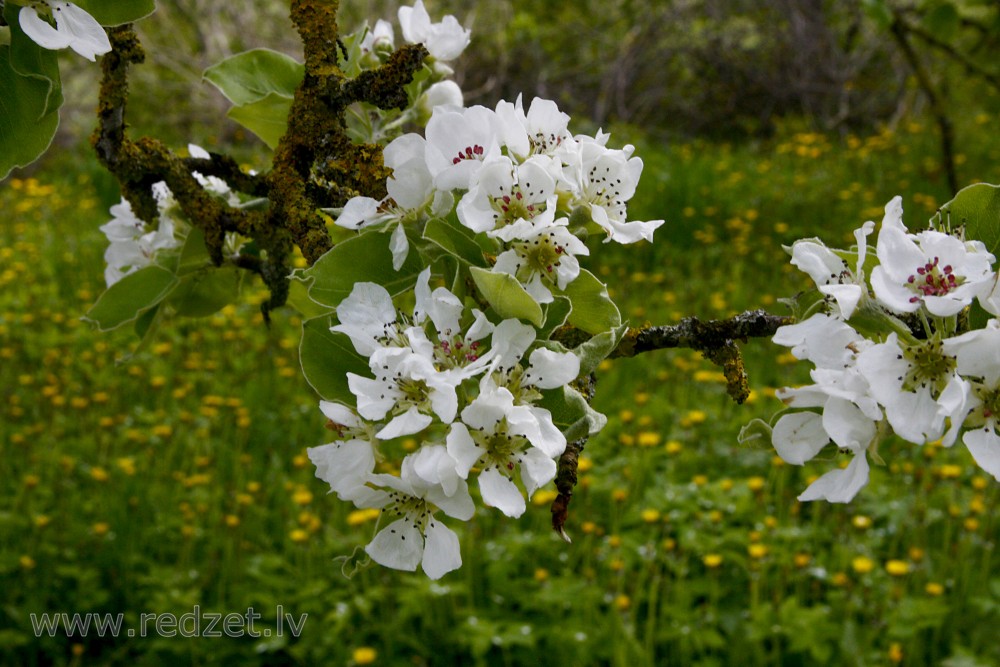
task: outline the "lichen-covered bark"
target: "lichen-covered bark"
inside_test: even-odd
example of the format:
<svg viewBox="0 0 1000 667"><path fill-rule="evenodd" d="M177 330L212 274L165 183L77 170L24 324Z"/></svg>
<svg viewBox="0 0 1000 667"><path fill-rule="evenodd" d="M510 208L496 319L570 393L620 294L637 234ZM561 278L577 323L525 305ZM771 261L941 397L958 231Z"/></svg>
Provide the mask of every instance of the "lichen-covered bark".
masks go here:
<svg viewBox="0 0 1000 667"><path fill-rule="evenodd" d="M110 29L112 51L103 58L97 127L91 140L100 161L119 181L123 194L140 218L154 223L158 210L150 188L159 180L167 183L188 220L203 231L211 258L219 265L226 232L235 232L255 240L260 256L244 258L237 265L260 274L272 295L262 307L265 313L283 304L288 293L288 258L296 245L311 265L333 245L319 208L343 205L349 198L360 194L377 198L385 196L385 181L391 172L384 165L380 145L354 145L346 135L344 115L348 105L361 100L383 108L403 108L407 103L405 88L428 54L422 45L403 46L381 67L346 82L338 64L337 0L291 0L291 17L304 45L305 75L293 99L286 132L275 150L271 169L263 176L245 174L231 157L213 153L210 159L182 158L154 138L129 139L126 129L129 66L143 62L144 52L131 25ZM269 200L263 210L248 211L230 206L205 191L193 176L194 172L221 177L233 190Z"/></svg>

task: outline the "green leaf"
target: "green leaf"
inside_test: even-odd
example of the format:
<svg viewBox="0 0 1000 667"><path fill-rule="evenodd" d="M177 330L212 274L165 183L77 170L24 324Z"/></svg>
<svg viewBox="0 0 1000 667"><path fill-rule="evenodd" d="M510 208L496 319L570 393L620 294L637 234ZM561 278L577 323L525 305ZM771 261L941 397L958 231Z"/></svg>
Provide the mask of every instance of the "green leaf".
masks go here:
<svg viewBox="0 0 1000 667"><path fill-rule="evenodd" d="M572 301L572 310L567 321L575 327L591 334L597 334L621 326L621 315L616 305L609 297L606 286L589 271L581 269L579 276L567 286L563 293Z"/></svg>
<svg viewBox="0 0 1000 667"><path fill-rule="evenodd" d="M549 338L555 330L564 325L572 308L570 300L566 297L562 296L556 296L553 301L545 306L545 320L543 325L539 330L537 336L537 340L544 340Z"/></svg>
<svg viewBox="0 0 1000 667"><path fill-rule="evenodd" d="M416 253L410 252L399 272L393 269L388 235L376 231L362 233L340 243L317 260L312 267L296 275L297 279L307 281L309 297L318 304L334 307L350 294L356 282L372 282L383 286L394 296L410 289L415 285L417 276L423 267Z"/></svg>
<svg viewBox="0 0 1000 667"><path fill-rule="evenodd" d="M178 283L176 276L170 271L154 264L126 276L107 289L83 318L93 323L102 331L109 331L134 320L144 312L154 307L169 295Z"/></svg>
<svg viewBox="0 0 1000 667"><path fill-rule="evenodd" d="M341 333L330 331L331 318L325 316L304 321L302 327L302 337L299 350L302 372L310 386L325 400L336 401L353 406L357 400L348 387L347 373L352 372L366 377L370 375L367 360L356 352L349 338Z"/></svg>
<svg viewBox="0 0 1000 667"><path fill-rule="evenodd" d="M267 49L254 49L230 57L205 70L203 77L214 85L235 105L239 106L259 101L271 95L275 95L291 99L304 76L304 66L292 58L282 53Z"/></svg>
<svg viewBox="0 0 1000 667"><path fill-rule="evenodd" d="M73 0L75 4L89 13L103 26L113 26L136 21L153 13L155 9L155 0Z"/></svg>
<svg viewBox="0 0 1000 667"><path fill-rule="evenodd" d="M179 315L191 317L203 317L211 315L238 299L244 273L232 265L217 267L210 265L188 273L182 277L170 297L169 303Z"/></svg>
<svg viewBox="0 0 1000 667"><path fill-rule="evenodd" d="M543 396L538 405L550 411L554 423L569 441L576 440L597 434L603 429L607 422L607 417L592 408L580 392L568 386L542 392Z"/></svg>
<svg viewBox="0 0 1000 667"><path fill-rule="evenodd" d="M438 217L427 221L423 234L423 238L430 241L452 255L470 265L484 267L486 263L481 249L474 239L474 234L462 225L456 225Z"/></svg>
<svg viewBox="0 0 1000 667"><path fill-rule="evenodd" d="M623 325L614 329L597 334L571 351L580 359L580 376L584 376L594 371L601 362L616 349L628 327Z"/></svg>
<svg viewBox="0 0 1000 667"><path fill-rule="evenodd" d="M469 267L472 277L480 293L490 304L501 318L516 318L525 320L540 328L543 323L543 315L541 307L524 289L514 277L505 273L494 272L478 267Z"/></svg>
<svg viewBox="0 0 1000 667"><path fill-rule="evenodd" d="M287 120L292 104L291 98L272 93L260 100L232 108L227 112L227 116L255 134L271 149L276 148L281 138L287 130Z"/></svg>
<svg viewBox="0 0 1000 667"><path fill-rule="evenodd" d="M930 221L940 228L942 223L950 223L952 229L964 224L966 238L970 240L977 239L984 243L988 251L997 256L1000 252L1000 186L981 183L969 186L959 191L953 199L942 206L938 213Z"/></svg>
<svg viewBox="0 0 1000 667"><path fill-rule="evenodd" d="M10 67L19 75L42 81L48 86L44 107L36 118L40 118L57 110L63 103L60 74L57 51L46 49L37 44L21 30L18 15L20 8L9 4L4 7L4 18L8 21L10 32Z"/></svg>
<svg viewBox="0 0 1000 667"><path fill-rule="evenodd" d="M36 160L50 145L59 123L59 116L56 110L48 111L51 95L51 84L42 79L18 75L11 67L11 46L0 46L0 179L5 178L13 168L25 166Z"/></svg>
<svg viewBox="0 0 1000 667"><path fill-rule="evenodd" d="M304 66L289 56L269 49L255 49L232 56L205 70L203 77L218 88L234 105L227 115L257 135L273 150L287 129L287 119L295 92L304 75Z"/></svg>
<svg viewBox="0 0 1000 667"><path fill-rule="evenodd" d="M289 292L286 303L296 310L305 319L311 319L325 315L329 315L332 311L331 307L319 304L312 300L308 295L308 287L301 279L297 279L294 273L289 284Z"/></svg>

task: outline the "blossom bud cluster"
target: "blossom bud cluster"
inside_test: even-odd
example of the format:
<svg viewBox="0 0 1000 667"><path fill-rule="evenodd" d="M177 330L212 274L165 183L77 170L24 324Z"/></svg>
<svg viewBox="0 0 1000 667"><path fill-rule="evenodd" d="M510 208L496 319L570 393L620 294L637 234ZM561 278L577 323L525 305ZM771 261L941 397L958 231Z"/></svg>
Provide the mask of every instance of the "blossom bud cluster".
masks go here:
<svg viewBox="0 0 1000 667"><path fill-rule="evenodd" d="M780 457L790 464L803 465L831 443L852 457L847 467L822 474L798 498L848 503L869 480L869 457L879 462L878 447L892 433L908 443L921 444L937 441L949 447L961 439L978 465L1000 480L1000 440L996 422L1000 402L1000 320L990 319L983 327L969 329L969 311L1000 316L1000 289L994 267L995 258L981 242L934 228L911 234L903 224L901 199L897 197L887 204L872 257L867 243L876 226L870 221L855 231L856 247L852 252L834 251L815 239L799 240L791 246L792 264L808 274L825 297L819 312L775 332L774 342L790 347L794 357L813 363L812 385L779 390L778 395L792 410L783 413L773 427L772 442Z"/></svg>
<svg viewBox="0 0 1000 667"><path fill-rule="evenodd" d="M439 519L438 512L464 522L475 514L468 483L475 476L483 503L515 518L526 510L526 497L555 477L558 459L567 443L548 410L537 405L545 390L556 389L576 379L581 363L574 353L536 346L536 329L513 318L494 324L479 309L468 309L449 289L430 287L430 269L419 275L412 314L398 313L387 290L375 283L358 283L336 309L339 323L331 329L349 337L357 353L368 359L369 374L347 373L347 381L357 401L351 406L325 401L320 406L337 438L333 442L307 450L319 478L329 483L332 492L361 508L381 508L384 525L365 550L374 561L388 567L413 571L419 565L434 580L462 565L457 535Z"/></svg>

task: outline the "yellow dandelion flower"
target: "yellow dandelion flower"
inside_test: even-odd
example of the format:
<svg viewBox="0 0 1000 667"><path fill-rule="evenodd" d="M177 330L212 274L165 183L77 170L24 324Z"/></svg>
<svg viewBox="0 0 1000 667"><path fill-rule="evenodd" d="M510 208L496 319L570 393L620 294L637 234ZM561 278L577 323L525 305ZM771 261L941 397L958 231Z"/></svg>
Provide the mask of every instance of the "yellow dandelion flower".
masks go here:
<svg viewBox="0 0 1000 667"><path fill-rule="evenodd" d="M631 605L631 599L626 594L620 594L614 598L614 605L617 610L622 612L630 610Z"/></svg>
<svg viewBox="0 0 1000 667"><path fill-rule="evenodd" d="M925 586L924 590L928 595L935 596L940 596L944 594L945 590L944 586L942 584L935 582L928 582Z"/></svg>
<svg viewBox="0 0 1000 667"><path fill-rule="evenodd" d="M747 486L750 491L756 493L761 491L765 488L766 484L766 480L762 477L758 476L754 476L747 480Z"/></svg>
<svg viewBox="0 0 1000 667"><path fill-rule="evenodd" d="M104 468L100 467L93 467L90 471L90 475L92 479L98 482L106 482L110 477L108 473Z"/></svg>
<svg viewBox="0 0 1000 667"><path fill-rule="evenodd" d="M651 508L647 508L642 511L641 516L642 520L646 523L656 523L660 520L661 516L660 512L658 510Z"/></svg>
<svg viewBox="0 0 1000 667"><path fill-rule="evenodd" d="M857 556L852 561L852 569L859 574L865 574L870 572L875 568L875 564L873 560L864 556Z"/></svg>
<svg viewBox="0 0 1000 667"><path fill-rule="evenodd" d="M866 529L872 527L872 520L868 517L864 515L857 515L852 518L852 524L855 528L862 529Z"/></svg>
<svg viewBox="0 0 1000 667"><path fill-rule="evenodd" d="M19 559L19 565L22 569L26 570L30 570L36 568L36 561L31 557L27 555L22 555Z"/></svg>
<svg viewBox="0 0 1000 667"><path fill-rule="evenodd" d="M723 558L720 554L716 554L706 554L702 559L703 564L708 568L713 569L717 568L723 563Z"/></svg>
<svg viewBox="0 0 1000 667"><path fill-rule="evenodd" d="M888 573L893 576L904 576L910 572L910 564L906 561L896 559L887 560L885 567Z"/></svg>
<svg viewBox="0 0 1000 667"><path fill-rule="evenodd" d="M292 496L293 502L299 505L309 505L313 500L313 494L306 489L300 488L294 492Z"/></svg>
<svg viewBox="0 0 1000 667"><path fill-rule="evenodd" d="M346 520L349 526L357 526L370 521L373 521L379 517L381 510L374 508L363 509L355 510L349 513Z"/></svg>
<svg viewBox="0 0 1000 667"><path fill-rule="evenodd" d="M638 434L638 444L643 447L653 447L659 445L661 441L661 437L660 434L652 431L643 431Z"/></svg>
<svg viewBox="0 0 1000 667"><path fill-rule="evenodd" d="M240 518L236 515L232 514L228 514L224 517L224 521L227 526L232 528L236 527L240 525Z"/></svg>
<svg viewBox="0 0 1000 667"><path fill-rule="evenodd" d="M306 542L309 538L309 533L305 530L297 528L293 530L289 533L289 537L291 541L297 543L301 543Z"/></svg>
<svg viewBox="0 0 1000 667"><path fill-rule="evenodd" d="M374 663L377 659L378 655L377 651L373 648L365 646L354 649L352 658L355 664L360 665L368 665Z"/></svg>
<svg viewBox="0 0 1000 667"><path fill-rule="evenodd" d="M542 582L546 581L549 577L549 571L544 568L537 568L534 573L534 579L538 582Z"/></svg>
<svg viewBox="0 0 1000 667"><path fill-rule="evenodd" d="M557 491L550 489L543 489L537 491L532 497L532 503L539 506L546 505L554 501L558 495Z"/></svg>
<svg viewBox="0 0 1000 667"><path fill-rule="evenodd" d="M754 559L760 559L765 557L769 553L769 549L766 545L758 543L748 545L748 555Z"/></svg>
<svg viewBox="0 0 1000 667"><path fill-rule="evenodd" d="M96 536L104 536L109 532L110 528L109 524L105 522L97 522L92 526L92 530Z"/></svg>
<svg viewBox="0 0 1000 667"><path fill-rule="evenodd" d="M798 568L805 568L810 564L812 560L812 556L809 554L800 552L796 554L793 559L794 565Z"/></svg>

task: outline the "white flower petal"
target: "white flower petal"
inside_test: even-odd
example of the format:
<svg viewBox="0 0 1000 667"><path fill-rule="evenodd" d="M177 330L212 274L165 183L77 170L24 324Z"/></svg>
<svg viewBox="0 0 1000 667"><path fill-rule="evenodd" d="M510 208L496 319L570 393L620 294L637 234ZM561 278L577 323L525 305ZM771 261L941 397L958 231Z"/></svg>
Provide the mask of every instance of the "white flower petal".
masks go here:
<svg viewBox="0 0 1000 667"><path fill-rule="evenodd" d="M383 528L365 548L366 553L376 562L384 566L399 570L414 571L421 562L424 549L423 538L418 528L409 519L404 517Z"/></svg>
<svg viewBox="0 0 1000 667"><path fill-rule="evenodd" d="M449 528L439 521L433 518L428 522L425 532L425 542L421 566L426 575L433 580L437 580L447 573L461 567L462 563L459 540L456 534Z"/></svg>
<svg viewBox="0 0 1000 667"><path fill-rule="evenodd" d="M479 485L484 504L498 508L507 516L516 518L522 515L526 508L526 501L514 483L508 478L499 472L494 466L479 474Z"/></svg>
<svg viewBox="0 0 1000 667"><path fill-rule="evenodd" d="M982 469L1000 480L1000 438L994 430L995 425L991 419L986 427L966 432L963 440L973 458Z"/></svg>
<svg viewBox="0 0 1000 667"><path fill-rule="evenodd" d="M826 473L810 485L803 493L798 496L798 500L803 502L821 499L834 503L846 503L851 501L854 497L869 481L869 467L865 452L855 455L846 469L837 469Z"/></svg>
<svg viewBox="0 0 1000 667"><path fill-rule="evenodd" d="M777 453L785 462L795 465L803 465L806 461L810 460L830 442L830 438L824 429L821 415L811 412L800 412L783 415L775 425L772 432L772 443Z"/></svg>
<svg viewBox="0 0 1000 667"><path fill-rule="evenodd" d="M406 435L411 435L421 431L432 423L433 418L427 415L420 413L416 406L412 406L404 413L396 416L384 427L376 433L376 437L383 440L388 440Z"/></svg>

